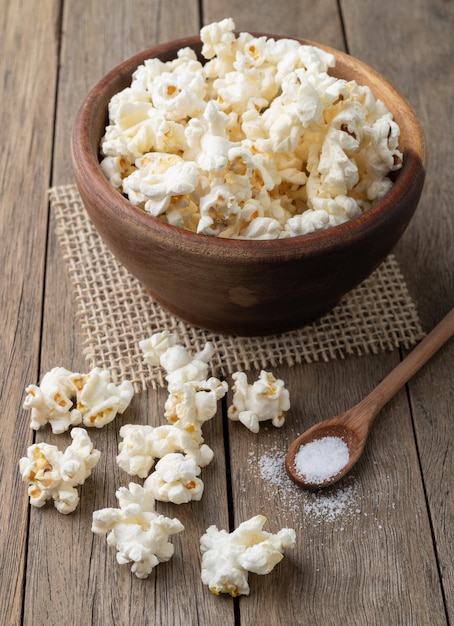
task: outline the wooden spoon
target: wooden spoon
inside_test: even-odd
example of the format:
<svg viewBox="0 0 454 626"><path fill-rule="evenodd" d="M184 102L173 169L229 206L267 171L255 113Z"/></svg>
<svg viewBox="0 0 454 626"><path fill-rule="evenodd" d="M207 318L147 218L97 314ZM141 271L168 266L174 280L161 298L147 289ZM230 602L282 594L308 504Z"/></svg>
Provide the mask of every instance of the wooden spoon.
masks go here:
<svg viewBox="0 0 454 626"><path fill-rule="evenodd" d="M452 309L432 331L419 343L417 347L388 374L376 388L359 403L352 408L339 415L316 424L293 441L288 450L285 461L286 471L293 481L304 488L311 489L318 489L332 484L338 481L347 474L359 459L362 453L371 427L376 416L384 406L401 388L454 334L454 309ZM326 437L334 437L342 439L348 447L349 459L341 470L321 482L312 482L297 472L295 458L302 445Z"/></svg>

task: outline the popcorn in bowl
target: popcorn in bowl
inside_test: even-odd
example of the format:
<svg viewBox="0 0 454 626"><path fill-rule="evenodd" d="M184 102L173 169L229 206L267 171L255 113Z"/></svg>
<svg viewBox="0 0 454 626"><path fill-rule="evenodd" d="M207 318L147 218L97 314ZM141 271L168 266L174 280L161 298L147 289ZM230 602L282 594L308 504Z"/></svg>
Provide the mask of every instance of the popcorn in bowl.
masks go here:
<svg viewBox="0 0 454 626"><path fill-rule="evenodd" d="M203 63L191 48L182 48L175 59L165 62L156 58L148 59L136 69L130 86L113 96L109 104L109 121L101 141L101 167L109 181L135 205L161 220L196 233L227 238L256 239L273 239L297 236L338 225L364 212L391 188L389 173L402 167L402 155L399 148L400 129L383 103L374 97L370 88L328 74L336 62L333 55L319 48L288 39L276 39L244 33L235 36L233 19L226 19L200 29Z"/></svg>

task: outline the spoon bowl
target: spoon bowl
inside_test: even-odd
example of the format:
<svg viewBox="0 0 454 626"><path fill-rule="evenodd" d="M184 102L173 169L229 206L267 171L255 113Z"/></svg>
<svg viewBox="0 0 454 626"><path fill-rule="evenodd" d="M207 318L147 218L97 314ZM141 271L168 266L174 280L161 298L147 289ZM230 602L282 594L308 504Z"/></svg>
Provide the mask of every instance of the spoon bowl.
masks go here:
<svg viewBox="0 0 454 626"><path fill-rule="evenodd" d="M454 308L450 311L405 359L388 374L377 387L359 403L344 413L314 425L293 441L289 447L285 460L286 471L291 479L300 486L307 489L319 489L333 484L341 479L349 472L359 459L365 446L370 429L376 416L383 407L397 392L454 334ZM347 445L349 456L348 460L340 470L333 474L327 471L326 476L316 482L298 471L296 459L298 453L303 446L326 437L340 438Z"/></svg>
<svg viewBox="0 0 454 626"><path fill-rule="evenodd" d="M288 450L285 461L285 466L287 472L294 482L307 489L319 489L327 486L339 480L346 475L357 461L361 455L365 444L365 439L359 436L359 434L341 422L344 414L335 418L326 420L313 426L293 441ZM301 475L298 471L296 461L296 456L302 446L314 441L326 438L327 437L338 438L345 442L347 446L349 454L349 459L346 465L344 465L340 471L328 477L321 482L312 481Z"/></svg>

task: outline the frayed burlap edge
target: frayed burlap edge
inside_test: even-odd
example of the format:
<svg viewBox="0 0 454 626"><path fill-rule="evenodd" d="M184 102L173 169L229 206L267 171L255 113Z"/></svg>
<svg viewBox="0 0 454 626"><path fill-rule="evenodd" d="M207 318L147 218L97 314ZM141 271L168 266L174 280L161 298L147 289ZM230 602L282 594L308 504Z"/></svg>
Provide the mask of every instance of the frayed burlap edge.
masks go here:
<svg viewBox="0 0 454 626"><path fill-rule="evenodd" d="M109 252L89 220L75 184L50 188L49 195L56 222L56 231L77 302L77 316L82 328L84 347L83 352L89 366L109 369L115 382L130 380L137 391L150 387L166 386L161 368L151 368L145 364L138 343L153 333L166 330L176 333L181 344L192 353L200 351L208 340L215 346L215 355L210 363L214 375L226 376L237 370L264 369L281 365L293 366L304 362L309 363L391 350L399 347L410 348L424 336L414 303L409 294L395 257L391 254L370 277L346 296L338 306L315 323L294 331L274 336L245 338L217 334L197 328L173 316L154 301L140 284Z"/></svg>

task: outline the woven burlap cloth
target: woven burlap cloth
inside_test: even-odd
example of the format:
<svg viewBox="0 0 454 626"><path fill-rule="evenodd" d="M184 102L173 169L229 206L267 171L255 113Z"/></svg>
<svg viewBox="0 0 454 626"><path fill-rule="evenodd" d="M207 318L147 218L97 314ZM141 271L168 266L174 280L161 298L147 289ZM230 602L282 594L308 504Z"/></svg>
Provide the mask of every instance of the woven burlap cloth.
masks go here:
<svg viewBox="0 0 454 626"><path fill-rule="evenodd" d="M249 338L222 335L200 329L178 319L155 302L136 279L113 257L96 232L85 210L75 184L50 188L49 195L56 222L56 231L77 303L77 316L82 328L84 346L83 351L89 367L99 367L109 369L116 383L126 379L131 381L137 391L150 387L165 386L164 373L160 368L150 368L144 361L138 342L156 332L168 330L177 334L179 341L191 354L201 350L208 340L214 344L215 354L210 363L213 375L226 376L237 370L265 369L282 364L290 366L304 362L308 363L392 350L399 347L409 348L422 338L423 333L415 305L409 294L395 257L391 254L370 277L346 296L338 306L315 323L294 331L273 336Z"/></svg>

